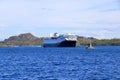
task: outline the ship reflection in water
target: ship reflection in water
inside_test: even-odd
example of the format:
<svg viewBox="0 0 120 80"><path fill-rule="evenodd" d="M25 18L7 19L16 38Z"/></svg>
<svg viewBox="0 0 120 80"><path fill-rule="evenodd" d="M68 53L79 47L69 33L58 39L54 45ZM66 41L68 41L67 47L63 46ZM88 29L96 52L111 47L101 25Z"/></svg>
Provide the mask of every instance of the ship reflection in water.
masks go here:
<svg viewBox="0 0 120 80"><path fill-rule="evenodd" d="M51 34L50 37L44 39L44 42L43 47L75 47L76 46L77 36L73 35L69 33L60 35L58 33L54 33L51 37Z"/></svg>

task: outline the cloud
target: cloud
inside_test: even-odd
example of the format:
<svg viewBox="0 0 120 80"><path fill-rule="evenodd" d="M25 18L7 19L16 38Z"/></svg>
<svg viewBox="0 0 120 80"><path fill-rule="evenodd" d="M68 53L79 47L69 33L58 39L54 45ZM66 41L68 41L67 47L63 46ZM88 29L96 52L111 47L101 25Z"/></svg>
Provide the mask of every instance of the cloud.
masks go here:
<svg viewBox="0 0 120 80"><path fill-rule="evenodd" d="M85 29L81 29L83 30L64 30L63 33L67 33L66 32L75 34L79 34L79 36L91 37L93 37L99 39L109 39L117 37L120 37L119 33L120 35L120 32L115 32L108 30L103 29L93 30ZM91 35L92 35L93 36L91 36Z"/></svg>
<svg viewBox="0 0 120 80"><path fill-rule="evenodd" d="M64 1L66 0L57 1L53 0L49 1L37 1L39 0L31 1L23 1L25 0L19 1L14 1L16 0L8 1L8 0L4 2L1 10L2 10L1 16L0 17L1 17L0 21L2 21L6 22L11 25L16 24L29 24L31 23L39 25L47 23L47 24L51 23L52 24L65 24L63 23L70 24L80 22L84 22L88 23L90 21L94 21L99 19L102 18L100 17L105 18L104 16L111 15L107 17L113 16L114 19L115 14L119 14L120 12L116 13L110 14L112 13L102 14L101 13L94 11L81 11L84 10L86 8L91 7L89 6L99 5L99 7L101 8L97 8L98 10L101 9L102 6L99 4L101 4L108 1L107 0L103 1L97 1L91 0L93 1L85 0L86 1L77 0L73 1L71 0L67 1L69 0ZM112 5L108 5L109 8ZM106 6L102 7L105 8ZM95 8L94 9L95 11ZM114 17L113 15L114 14Z"/></svg>
<svg viewBox="0 0 120 80"><path fill-rule="evenodd" d="M0 0L0 17L1 29L5 28L4 31L8 32L9 34L13 32L11 30L13 29L18 32L15 33L22 32L28 32L30 31L35 33L37 29L38 30L44 31L44 33L50 32L51 31L55 31L61 28L62 31L71 29L76 29L80 30L82 29L87 30L87 32L91 33L91 35L95 35L91 32L97 33L98 29L100 29L99 32L100 30L99 34L104 33L102 34L108 33L103 31L104 29L106 30L110 29L115 31L115 29L116 29L120 30L120 12L119 1L115 0L74 0L32 0ZM87 35L86 32L82 31L83 35ZM6 26L2 24L6 24L7 26L6 28L4 27ZM51 29L47 30L44 29L49 28ZM92 29L94 30L91 31L91 29ZM19 30L19 31L16 30L20 29ZM90 29L90 31L88 30L89 29Z"/></svg>
<svg viewBox="0 0 120 80"><path fill-rule="evenodd" d="M8 25L2 24L0 24L0 30L2 30L8 27Z"/></svg>

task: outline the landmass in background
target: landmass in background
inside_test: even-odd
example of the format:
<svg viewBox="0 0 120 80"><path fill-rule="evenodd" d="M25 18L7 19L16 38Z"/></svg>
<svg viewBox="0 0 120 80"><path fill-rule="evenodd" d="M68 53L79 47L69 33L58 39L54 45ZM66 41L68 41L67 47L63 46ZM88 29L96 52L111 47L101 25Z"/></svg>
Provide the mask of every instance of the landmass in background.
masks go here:
<svg viewBox="0 0 120 80"><path fill-rule="evenodd" d="M42 46L43 45L43 41L44 37L40 37L40 38L35 36L30 33L23 33L25 34L21 34L17 36L12 36L7 39L3 40L5 41L0 41L0 47L9 47L24 46ZM120 46L120 39L100 39L102 40L91 37L85 37L76 35L77 37L77 41L76 46L80 46L89 44L90 39L91 40L93 45L96 46L107 46L111 45L116 46Z"/></svg>

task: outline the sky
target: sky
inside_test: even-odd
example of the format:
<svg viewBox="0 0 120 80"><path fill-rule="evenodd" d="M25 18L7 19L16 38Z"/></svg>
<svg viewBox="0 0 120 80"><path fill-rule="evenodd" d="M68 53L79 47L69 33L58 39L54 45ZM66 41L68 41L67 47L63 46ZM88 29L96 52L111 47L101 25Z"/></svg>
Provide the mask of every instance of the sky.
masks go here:
<svg viewBox="0 0 120 80"><path fill-rule="evenodd" d="M31 33L36 36L38 37L49 36L50 33L52 33L56 32L60 34L66 33L70 33L81 36L90 37L94 37L99 39L103 39L120 38L120 0L0 0L0 40L3 40L11 36L18 35L22 33Z"/></svg>

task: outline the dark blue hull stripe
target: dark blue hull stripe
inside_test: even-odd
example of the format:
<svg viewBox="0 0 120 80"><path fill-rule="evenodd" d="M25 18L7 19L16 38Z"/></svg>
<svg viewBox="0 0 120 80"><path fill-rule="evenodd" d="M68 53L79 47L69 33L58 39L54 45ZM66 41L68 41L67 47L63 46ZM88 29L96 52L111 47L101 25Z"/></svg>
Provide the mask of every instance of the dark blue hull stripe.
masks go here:
<svg viewBox="0 0 120 80"><path fill-rule="evenodd" d="M75 47L76 45L76 41L63 41L63 42L55 44L44 44L43 47Z"/></svg>

